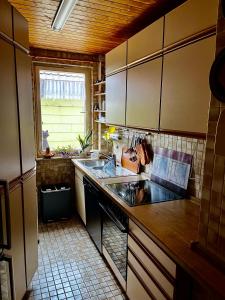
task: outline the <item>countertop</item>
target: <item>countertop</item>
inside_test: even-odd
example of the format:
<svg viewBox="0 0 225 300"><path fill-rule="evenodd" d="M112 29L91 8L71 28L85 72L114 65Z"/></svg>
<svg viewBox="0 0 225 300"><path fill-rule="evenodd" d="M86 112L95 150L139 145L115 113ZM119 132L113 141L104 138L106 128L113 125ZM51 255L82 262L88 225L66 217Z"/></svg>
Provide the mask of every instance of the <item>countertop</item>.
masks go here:
<svg viewBox="0 0 225 300"><path fill-rule="evenodd" d="M74 164L74 165L86 174L95 182L99 189L105 193L122 208L131 219L151 238L180 266L190 274L195 279L206 287L212 289L224 298L225 292L225 274L220 271L215 267L203 256L198 252L191 249L191 242L197 241L198 237L199 214L200 208L198 203L190 199L185 199L159 203L130 207L105 186L109 183L134 181L147 178L143 175L101 179L96 178L89 170L76 159L71 160Z"/></svg>

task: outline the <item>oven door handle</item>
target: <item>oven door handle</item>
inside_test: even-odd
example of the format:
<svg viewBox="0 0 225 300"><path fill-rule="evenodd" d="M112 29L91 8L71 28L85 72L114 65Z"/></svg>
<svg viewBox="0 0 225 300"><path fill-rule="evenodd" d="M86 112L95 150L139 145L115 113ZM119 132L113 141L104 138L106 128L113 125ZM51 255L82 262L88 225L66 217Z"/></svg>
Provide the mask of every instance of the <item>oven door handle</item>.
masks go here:
<svg viewBox="0 0 225 300"><path fill-rule="evenodd" d="M113 222L118 228L121 232L126 233L128 232L127 228L123 226L123 224L110 213L100 202L99 205L104 212Z"/></svg>

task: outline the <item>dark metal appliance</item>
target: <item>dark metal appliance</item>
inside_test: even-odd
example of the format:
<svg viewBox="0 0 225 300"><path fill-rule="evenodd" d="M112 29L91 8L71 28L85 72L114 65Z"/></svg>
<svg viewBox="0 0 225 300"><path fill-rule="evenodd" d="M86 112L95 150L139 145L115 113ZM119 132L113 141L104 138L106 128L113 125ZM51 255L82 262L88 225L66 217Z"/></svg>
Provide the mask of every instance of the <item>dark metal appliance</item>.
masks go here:
<svg viewBox="0 0 225 300"><path fill-rule="evenodd" d="M139 181L123 183L118 183L108 184L107 187L123 200L127 204L130 206L134 206L168 201L181 199L184 198L180 195L154 182L149 180L143 180Z"/></svg>
<svg viewBox="0 0 225 300"><path fill-rule="evenodd" d="M102 253L102 248L101 229L101 215L99 203L101 195L101 193L96 187L94 183L86 176L84 176L83 180L85 195L86 220L86 228L90 236L100 253Z"/></svg>
<svg viewBox="0 0 225 300"><path fill-rule="evenodd" d="M102 237L103 253L107 260L110 265L113 269L117 269L118 272L116 272L118 279L123 287L125 285L127 274L127 249L128 227L128 217L117 205L113 203L111 199L105 197L99 204L101 208L102 220Z"/></svg>

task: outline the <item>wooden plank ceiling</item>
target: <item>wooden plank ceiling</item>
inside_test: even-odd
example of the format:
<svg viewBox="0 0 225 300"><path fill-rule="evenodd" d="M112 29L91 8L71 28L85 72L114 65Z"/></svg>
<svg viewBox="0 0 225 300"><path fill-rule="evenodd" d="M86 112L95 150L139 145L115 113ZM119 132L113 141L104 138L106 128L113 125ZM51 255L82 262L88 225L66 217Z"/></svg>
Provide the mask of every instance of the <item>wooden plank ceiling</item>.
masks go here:
<svg viewBox="0 0 225 300"><path fill-rule="evenodd" d="M138 31L166 12L184 1L185 0L79 0L61 32L55 32L50 28L57 9L61 0L8 0L29 22L29 39L31 47L82 53L95 54L104 54L124 41Z"/></svg>

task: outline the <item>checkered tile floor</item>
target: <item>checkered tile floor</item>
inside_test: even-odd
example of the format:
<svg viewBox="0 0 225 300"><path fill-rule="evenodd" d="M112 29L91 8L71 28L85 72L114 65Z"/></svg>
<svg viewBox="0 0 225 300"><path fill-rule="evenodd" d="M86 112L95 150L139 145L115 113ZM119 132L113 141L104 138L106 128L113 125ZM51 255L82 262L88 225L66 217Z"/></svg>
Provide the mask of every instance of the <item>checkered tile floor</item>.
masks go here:
<svg viewBox="0 0 225 300"><path fill-rule="evenodd" d="M39 224L39 237L40 241L39 248L39 265L30 287L30 300L50 299L55 300L66 299L70 300L74 299L78 300L85 299L112 299L119 300L126 299L126 297L117 283L108 267L103 260L92 242L84 226L77 220L73 220L47 224Z"/></svg>

